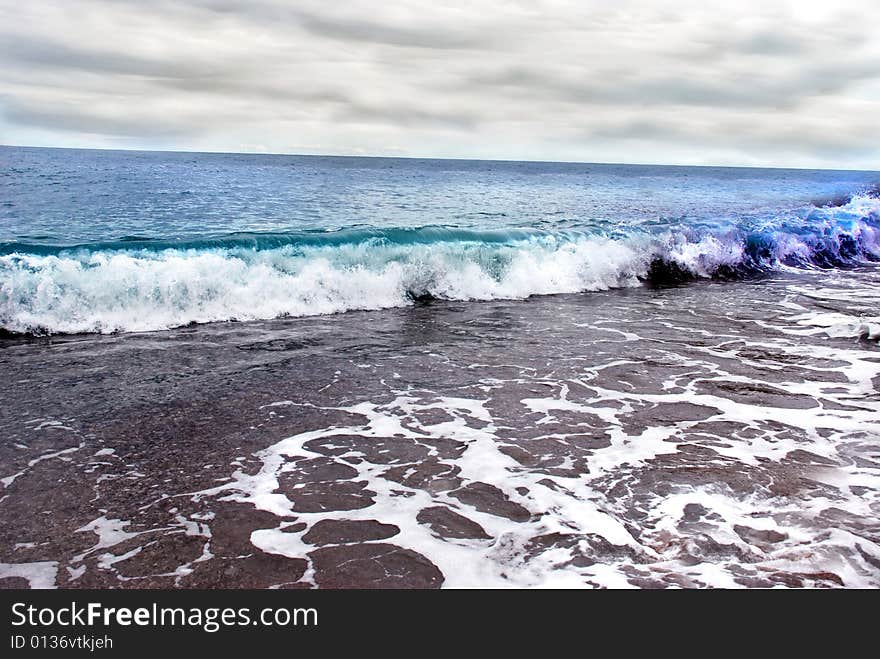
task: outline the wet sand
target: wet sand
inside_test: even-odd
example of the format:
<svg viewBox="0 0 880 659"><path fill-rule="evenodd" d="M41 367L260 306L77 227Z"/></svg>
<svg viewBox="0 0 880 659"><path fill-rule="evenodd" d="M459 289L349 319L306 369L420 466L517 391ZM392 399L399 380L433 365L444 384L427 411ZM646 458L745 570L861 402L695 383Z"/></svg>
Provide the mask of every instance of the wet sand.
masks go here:
<svg viewBox="0 0 880 659"><path fill-rule="evenodd" d="M719 282L478 303L435 302L401 309L260 322L208 324L155 333L0 340L3 387L0 396L0 584L7 587L120 588L503 587L666 587L879 586L880 574L880 350L857 320L877 307L878 270L868 269L837 278L824 272L781 275L759 281Z"/></svg>

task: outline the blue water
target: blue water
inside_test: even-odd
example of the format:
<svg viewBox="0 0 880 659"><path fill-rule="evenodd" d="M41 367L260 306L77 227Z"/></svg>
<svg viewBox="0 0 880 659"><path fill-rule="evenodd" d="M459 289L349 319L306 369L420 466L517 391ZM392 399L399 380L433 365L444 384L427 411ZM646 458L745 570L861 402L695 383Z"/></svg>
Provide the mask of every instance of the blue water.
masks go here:
<svg viewBox="0 0 880 659"><path fill-rule="evenodd" d="M657 277L736 276L780 268L843 267L880 258L880 209L876 197L878 172L691 167L72 150L0 147L0 328L16 332L67 332L159 329L194 322L312 314L403 305L420 296L475 300L631 286Z"/></svg>

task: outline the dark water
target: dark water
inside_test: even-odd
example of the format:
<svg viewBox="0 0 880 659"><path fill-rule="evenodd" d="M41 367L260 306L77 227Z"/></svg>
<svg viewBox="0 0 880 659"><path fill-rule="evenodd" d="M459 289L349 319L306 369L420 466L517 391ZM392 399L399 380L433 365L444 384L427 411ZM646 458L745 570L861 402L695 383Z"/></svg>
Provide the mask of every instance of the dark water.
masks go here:
<svg viewBox="0 0 880 659"><path fill-rule="evenodd" d="M836 172L116 153L3 149L3 250L0 256L0 373L0 585L46 587L370 587L503 586L718 587L880 586L880 279L873 174ZM249 322L186 323L234 318Z"/></svg>

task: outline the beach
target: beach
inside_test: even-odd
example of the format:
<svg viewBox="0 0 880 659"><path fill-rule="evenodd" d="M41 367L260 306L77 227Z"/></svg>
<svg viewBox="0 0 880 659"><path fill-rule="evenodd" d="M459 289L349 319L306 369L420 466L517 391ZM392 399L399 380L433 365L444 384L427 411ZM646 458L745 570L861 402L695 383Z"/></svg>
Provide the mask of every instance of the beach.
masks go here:
<svg viewBox="0 0 880 659"><path fill-rule="evenodd" d="M182 155L88 155L79 171L70 170L81 154L12 154L35 190L4 207L0 422L0 586L43 588L877 587L880 583L880 283L877 203L865 187L873 174L674 169L604 171L601 166L390 162L235 161L240 190L194 184L211 166L226 167L220 156L186 156L191 179L142 177L181 166ZM347 205L315 206L268 202L261 189L269 166L281 168L300 201L331 180ZM235 232L206 230L201 209L213 203L219 228L248 195L265 206ZM415 225L401 218L441 212L439 199L463 209L455 226ZM561 189L572 196L549 216L524 204L535 195L564 200ZM101 223L69 219L91 214L119 223L111 208L129 224L106 234ZM590 197L589 169L619 194ZM123 183L101 177L119 171L137 172ZM144 196L137 203L123 194L126 185ZM384 179L381 203L371 196ZM45 158L61 169L47 174ZM400 205L392 218L380 209Z"/></svg>
<svg viewBox="0 0 880 659"><path fill-rule="evenodd" d="M877 586L878 578L880 355L876 343L852 334L830 337L822 313L851 313L850 303L803 295L802 289L833 287L823 272L754 282L731 282L467 304L439 302L408 308L297 319L204 325L153 333L2 340L0 353L4 376L2 584L76 588L135 587L457 587ZM877 291L877 270L846 274L868 290Z"/></svg>

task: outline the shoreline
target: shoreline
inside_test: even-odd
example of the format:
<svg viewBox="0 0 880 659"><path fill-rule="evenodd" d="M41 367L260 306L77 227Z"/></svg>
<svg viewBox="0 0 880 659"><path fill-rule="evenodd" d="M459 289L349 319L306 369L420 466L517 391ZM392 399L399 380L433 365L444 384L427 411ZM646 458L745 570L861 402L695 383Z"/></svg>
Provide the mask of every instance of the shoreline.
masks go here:
<svg viewBox="0 0 880 659"><path fill-rule="evenodd" d="M7 438L0 506L3 528L0 585L25 585L7 566L53 563L57 587L289 587L638 586L862 586L880 583L872 557L876 520L856 513L878 503L880 472L865 436L880 431L880 349L873 343L829 337L818 328L797 324L789 304L814 304L790 289L831 286L821 273L751 282L703 283L672 289L632 289L475 303L443 302L405 308L280 320L200 325L162 332L1 341L0 360L13 386L0 413L0 426ZM34 583L46 584L45 566ZM804 546L820 559L805 559Z"/></svg>

